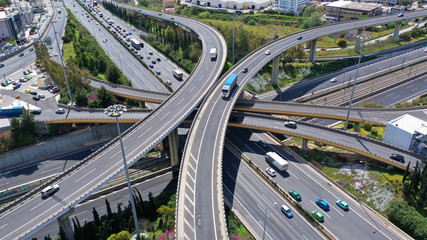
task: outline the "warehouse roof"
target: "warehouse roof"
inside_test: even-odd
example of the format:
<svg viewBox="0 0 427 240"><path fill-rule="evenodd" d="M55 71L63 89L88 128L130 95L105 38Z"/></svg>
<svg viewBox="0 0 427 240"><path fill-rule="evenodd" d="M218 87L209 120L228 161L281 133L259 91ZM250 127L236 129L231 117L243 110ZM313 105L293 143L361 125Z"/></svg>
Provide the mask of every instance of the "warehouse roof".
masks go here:
<svg viewBox="0 0 427 240"><path fill-rule="evenodd" d="M333 7L342 8L355 10L364 11L371 11L377 8L383 6L379 4L363 3L361 3L349 1L334 1L336 2L332 2L326 6Z"/></svg>
<svg viewBox="0 0 427 240"><path fill-rule="evenodd" d="M416 131L422 134L426 135L427 133L427 122L412 116L408 114L406 114L390 121L389 124L390 124L399 128L407 132L412 134Z"/></svg>

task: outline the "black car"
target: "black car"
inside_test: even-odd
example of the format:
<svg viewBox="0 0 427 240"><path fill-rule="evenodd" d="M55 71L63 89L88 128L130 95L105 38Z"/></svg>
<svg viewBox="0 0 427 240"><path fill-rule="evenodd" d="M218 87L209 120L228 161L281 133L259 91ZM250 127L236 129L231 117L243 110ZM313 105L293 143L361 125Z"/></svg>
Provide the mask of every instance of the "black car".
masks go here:
<svg viewBox="0 0 427 240"><path fill-rule="evenodd" d="M398 154L391 154L390 156L390 160L391 159L398 161L402 163L406 162L405 161L403 156Z"/></svg>
<svg viewBox="0 0 427 240"><path fill-rule="evenodd" d="M298 39L296 40L301 40L302 38L302 36L300 36L296 38Z"/></svg>
<svg viewBox="0 0 427 240"><path fill-rule="evenodd" d="M246 68L245 66L242 70L242 73L246 73L248 70L247 66Z"/></svg>
<svg viewBox="0 0 427 240"><path fill-rule="evenodd" d="M0 68L4 67L4 64L0 64Z"/></svg>
<svg viewBox="0 0 427 240"><path fill-rule="evenodd" d="M41 110L39 109L34 110L30 111L30 113L36 115L40 115L41 114Z"/></svg>
<svg viewBox="0 0 427 240"><path fill-rule="evenodd" d="M40 97L39 96L35 96L34 95L33 100L38 101L40 100Z"/></svg>
<svg viewBox="0 0 427 240"><path fill-rule="evenodd" d="M296 122L292 121L286 121L284 124L284 126L289 128L296 129L297 127L297 126Z"/></svg>
<svg viewBox="0 0 427 240"><path fill-rule="evenodd" d="M17 56L21 57L24 56L24 53L21 53Z"/></svg>
<svg viewBox="0 0 427 240"><path fill-rule="evenodd" d="M32 91L31 94L32 95L37 95L37 92L36 91Z"/></svg>
<svg viewBox="0 0 427 240"><path fill-rule="evenodd" d="M156 60L152 60L152 64L156 64Z"/></svg>
<svg viewBox="0 0 427 240"><path fill-rule="evenodd" d="M154 68L154 65L150 64L149 66L150 68Z"/></svg>

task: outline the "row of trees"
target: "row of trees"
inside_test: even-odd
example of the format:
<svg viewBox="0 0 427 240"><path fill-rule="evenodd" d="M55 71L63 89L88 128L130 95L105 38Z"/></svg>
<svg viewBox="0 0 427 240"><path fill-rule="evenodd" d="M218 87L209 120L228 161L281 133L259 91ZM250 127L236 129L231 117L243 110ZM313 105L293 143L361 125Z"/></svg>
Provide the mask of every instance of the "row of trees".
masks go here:
<svg viewBox="0 0 427 240"><path fill-rule="evenodd" d="M72 219L74 230L74 237L76 240L83 239L99 240L114 239L127 239L128 233L135 231L131 205L130 200L124 208L122 203L117 203L117 211L113 213L109 201L105 199L107 214L100 217L95 207L92 211L93 217L93 221L86 222L82 225L76 216L74 219ZM164 232L168 229L173 229L174 221L176 195L175 192L163 192L155 198L150 191L148 201L144 201L140 193L137 189L134 189L134 197L138 219L145 219L145 229L151 232L162 231ZM66 240L67 239L63 230L60 228L59 234L62 240ZM157 224L153 223L158 220Z"/></svg>
<svg viewBox="0 0 427 240"><path fill-rule="evenodd" d="M407 202L412 206L420 210L425 214L427 214L427 163L421 171L417 160L415 168L413 172L409 172L410 163L408 163L406 170L402 179L403 189L403 193Z"/></svg>
<svg viewBox="0 0 427 240"><path fill-rule="evenodd" d="M120 70L105 53L90 33L74 16L68 8L68 17L64 35L62 39L65 44L72 42L75 54L75 57L70 57L70 60L79 67L87 69L93 76L98 76L98 74L105 74L106 78L109 82L118 83L130 86L130 81L124 76Z"/></svg>
<svg viewBox="0 0 427 240"><path fill-rule="evenodd" d="M10 5L11 3L11 1L9 0L0 0L0 7L6 7Z"/></svg>
<svg viewBox="0 0 427 240"><path fill-rule="evenodd" d="M118 17L147 33L147 35L141 36L148 42L169 57L173 59L182 67L187 71L191 72L200 57L202 45L196 34L188 29L180 26L172 21L167 21L140 14L137 11L120 7L115 2L104 2L104 7ZM192 62L181 61L188 58Z"/></svg>

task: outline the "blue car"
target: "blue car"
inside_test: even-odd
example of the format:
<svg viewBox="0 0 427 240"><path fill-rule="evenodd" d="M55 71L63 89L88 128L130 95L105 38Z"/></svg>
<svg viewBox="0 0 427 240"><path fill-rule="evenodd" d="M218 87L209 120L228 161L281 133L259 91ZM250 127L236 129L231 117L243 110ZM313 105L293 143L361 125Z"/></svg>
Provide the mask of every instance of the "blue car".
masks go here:
<svg viewBox="0 0 427 240"><path fill-rule="evenodd" d="M285 206L287 205L283 205L281 206L281 210L288 218L292 218L293 216L293 214L289 207Z"/></svg>
<svg viewBox="0 0 427 240"><path fill-rule="evenodd" d="M329 211L329 206L327 202L321 199L317 199L316 202L317 205L325 211Z"/></svg>

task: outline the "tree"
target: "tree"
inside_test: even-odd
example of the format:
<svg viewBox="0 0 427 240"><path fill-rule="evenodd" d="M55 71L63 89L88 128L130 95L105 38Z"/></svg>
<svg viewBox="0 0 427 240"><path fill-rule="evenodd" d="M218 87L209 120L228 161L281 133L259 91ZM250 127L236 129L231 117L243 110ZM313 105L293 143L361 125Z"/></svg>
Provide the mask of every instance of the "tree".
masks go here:
<svg viewBox="0 0 427 240"><path fill-rule="evenodd" d="M100 103L101 107L105 108L109 106L113 103L113 97L111 93L106 90L104 86L100 86L102 87L97 90L97 96L100 101Z"/></svg>
<svg viewBox="0 0 427 240"><path fill-rule="evenodd" d="M75 102L75 104L85 106L88 104L88 91L86 89L82 88L77 88L74 93L73 96L73 98Z"/></svg>
<svg viewBox="0 0 427 240"><path fill-rule="evenodd" d="M346 47L347 45L347 40L343 38L341 38L341 39L337 41L337 45L342 48Z"/></svg>
<svg viewBox="0 0 427 240"><path fill-rule="evenodd" d="M87 107L90 108L101 108L101 101L99 99L95 98L93 99L88 101L88 103Z"/></svg>
<svg viewBox="0 0 427 240"><path fill-rule="evenodd" d="M402 178L402 184L404 184L409 173L409 169L410 165L411 162L408 162L408 164L405 170L404 174Z"/></svg>
<svg viewBox="0 0 427 240"><path fill-rule="evenodd" d="M306 29L321 25L322 21L322 14L316 11L312 13L310 17L305 19L302 23L302 26L300 26L304 29Z"/></svg>
<svg viewBox="0 0 427 240"><path fill-rule="evenodd" d="M168 206L164 205L163 205L157 209L157 211L161 216L162 214L162 219L165 218L164 222L166 223L166 228L168 228L168 221L169 217L173 217L175 211L174 210L174 209Z"/></svg>
<svg viewBox="0 0 427 240"><path fill-rule="evenodd" d="M102 224L101 219L100 221L99 215L94 206L93 208L93 212L92 210L94 220L97 227L100 227Z"/></svg>
<svg viewBox="0 0 427 240"><path fill-rule="evenodd" d="M34 115L29 112L28 110L24 110L21 116L21 119L13 118L12 117L11 124L11 133L13 144L11 144L15 147L20 147L28 145L34 143L36 134L36 129L37 123L34 118Z"/></svg>
<svg viewBox="0 0 427 240"><path fill-rule="evenodd" d="M106 77L109 82L115 83L119 83L120 76L120 72L118 68L114 65L110 65L107 67L106 74L107 72Z"/></svg>

